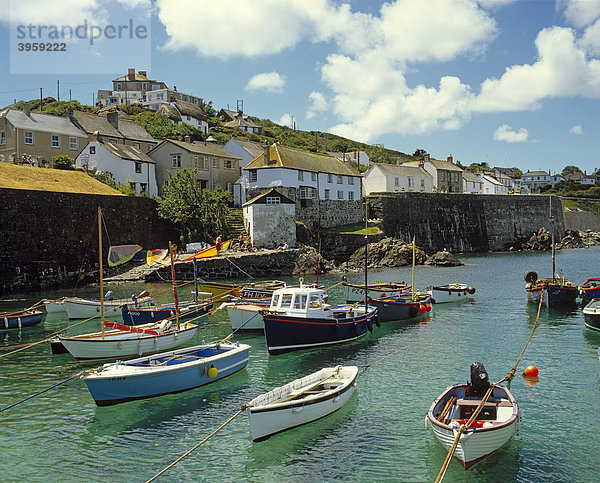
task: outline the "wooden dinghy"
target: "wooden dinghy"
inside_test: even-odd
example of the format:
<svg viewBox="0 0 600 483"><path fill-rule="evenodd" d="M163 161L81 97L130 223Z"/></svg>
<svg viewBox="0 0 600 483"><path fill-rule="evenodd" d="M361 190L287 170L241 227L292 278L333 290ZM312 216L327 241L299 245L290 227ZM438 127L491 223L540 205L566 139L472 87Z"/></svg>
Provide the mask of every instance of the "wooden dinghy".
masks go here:
<svg viewBox="0 0 600 483"><path fill-rule="evenodd" d="M81 376L98 406L106 406L132 400L146 398L183 391L211 383L239 371L247 365L250 346L245 344L211 343L126 361L119 361L104 365L90 374Z"/></svg>
<svg viewBox="0 0 600 483"><path fill-rule="evenodd" d="M520 415L519 408L512 394L506 387L495 385L489 397L469 428L465 429L459 440L453 456L467 469L494 452L508 442L515 432L518 434L520 423ZM445 448L450 450L461 426L467 424L490 386L482 363L474 363L471 367L471 383L452 386L448 388L433 402L426 416L425 424L427 429L431 429L436 437Z"/></svg>
<svg viewBox="0 0 600 483"><path fill-rule="evenodd" d="M20 310L22 311L0 313L0 329L11 329L29 327L38 324L42 321L43 313L39 310L27 310Z"/></svg>
<svg viewBox="0 0 600 483"><path fill-rule="evenodd" d="M339 409L349 400L355 389L358 372L358 366L337 366L324 368L314 373L272 390L255 398L245 406L248 410L252 440L259 441L266 439L272 435L303 424L319 419Z"/></svg>

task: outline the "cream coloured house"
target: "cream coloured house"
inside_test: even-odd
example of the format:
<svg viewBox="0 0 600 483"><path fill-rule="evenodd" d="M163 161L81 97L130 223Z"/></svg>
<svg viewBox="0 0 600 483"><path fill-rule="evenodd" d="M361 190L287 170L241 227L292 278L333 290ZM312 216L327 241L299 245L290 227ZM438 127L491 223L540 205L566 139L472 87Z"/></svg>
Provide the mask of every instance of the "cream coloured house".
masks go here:
<svg viewBox="0 0 600 483"><path fill-rule="evenodd" d="M433 192L433 177L421 167L417 167L385 163L374 163L367 171L364 175L364 189L365 195L380 192Z"/></svg>

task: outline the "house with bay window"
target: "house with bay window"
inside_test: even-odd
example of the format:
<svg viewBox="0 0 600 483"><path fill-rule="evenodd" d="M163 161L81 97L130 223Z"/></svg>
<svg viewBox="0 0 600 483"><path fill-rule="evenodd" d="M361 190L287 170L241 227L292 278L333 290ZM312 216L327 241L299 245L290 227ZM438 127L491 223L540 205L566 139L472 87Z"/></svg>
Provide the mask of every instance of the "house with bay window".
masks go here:
<svg viewBox="0 0 600 483"><path fill-rule="evenodd" d="M363 219L362 197L362 174L349 164L329 155L300 150L275 143L271 145L265 145L261 154L256 157L242 169L242 175L234 187L235 201L238 206L272 188L277 188L280 193L296 203L296 219L312 227L330 227L358 222Z"/></svg>

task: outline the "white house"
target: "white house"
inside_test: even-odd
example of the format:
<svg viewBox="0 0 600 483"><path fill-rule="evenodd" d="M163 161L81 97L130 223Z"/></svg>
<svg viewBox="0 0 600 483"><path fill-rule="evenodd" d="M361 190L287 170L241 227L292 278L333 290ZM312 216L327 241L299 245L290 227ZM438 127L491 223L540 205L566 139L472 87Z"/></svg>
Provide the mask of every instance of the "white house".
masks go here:
<svg viewBox="0 0 600 483"><path fill-rule="evenodd" d="M130 187L140 194L145 194L152 197L158 194L155 170L155 161L136 147L122 144L106 143L97 140L89 142L76 159L74 163L77 167L111 173L116 182Z"/></svg>
<svg viewBox="0 0 600 483"><path fill-rule="evenodd" d="M540 171L528 171L522 175L522 180L523 186L526 186L528 191L532 193L539 193L541 188L548 185L552 186L565 179L560 175L551 175L550 172Z"/></svg>
<svg viewBox="0 0 600 483"><path fill-rule="evenodd" d="M364 189L365 195L377 192L433 192L433 177L421 167L417 167L400 165L383 163L374 163L367 171L364 175Z"/></svg>
<svg viewBox="0 0 600 483"><path fill-rule="evenodd" d="M402 164L406 166L417 166L422 167L433 176L433 185L434 191L452 193L461 193L463 188L463 183L462 176L463 170L453 163L453 159L452 155L448 156L446 161L439 160L431 158L429 154L425 154L423 160L415 161L409 161Z"/></svg>
<svg viewBox="0 0 600 483"><path fill-rule="evenodd" d="M483 181L477 176L473 173L469 171L464 171L462 175L463 177L463 193L472 193L479 194L483 193Z"/></svg>
<svg viewBox="0 0 600 483"><path fill-rule="evenodd" d="M364 151L351 151L342 153L340 152L328 152L325 153L337 158L342 161L349 162L354 162L360 165L370 166L370 160L368 154Z"/></svg>
<svg viewBox="0 0 600 483"><path fill-rule="evenodd" d="M483 194L508 194L508 188L494 177L486 174L479 175L479 177L483 183Z"/></svg>
<svg viewBox="0 0 600 483"><path fill-rule="evenodd" d="M251 238L253 246L273 248L287 242L290 247L296 245L295 203L275 189L271 189L250 200L243 205L243 212L245 227Z"/></svg>

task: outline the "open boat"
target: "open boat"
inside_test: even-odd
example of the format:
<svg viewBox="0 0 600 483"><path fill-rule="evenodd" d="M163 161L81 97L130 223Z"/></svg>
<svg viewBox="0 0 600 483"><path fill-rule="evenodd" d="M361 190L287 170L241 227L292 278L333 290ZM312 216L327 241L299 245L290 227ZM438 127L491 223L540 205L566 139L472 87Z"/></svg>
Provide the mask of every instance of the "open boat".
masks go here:
<svg viewBox="0 0 600 483"><path fill-rule="evenodd" d="M377 308L380 322L399 320L404 320L424 315L431 311L431 297L427 294L416 294L414 300L408 293L408 296L394 296L383 298L369 300L369 305Z"/></svg>
<svg viewBox="0 0 600 483"><path fill-rule="evenodd" d="M212 309L213 305L212 301L204 302L191 302L181 303L178 308L173 304L165 304L141 308L125 306L121 308L122 312L123 323L127 325L138 325L156 322L165 319L175 319L177 310L179 310L179 320L184 320L198 317L205 314Z"/></svg>
<svg viewBox="0 0 600 483"><path fill-rule="evenodd" d="M586 302L594 298L600 298L600 278L589 278L580 285L579 289L582 300Z"/></svg>
<svg viewBox="0 0 600 483"><path fill-rule="evenodd" d="M40 323L42 321L43 313L39 310L30 310L26 309L21 311L0 313L0 329L13 329L33 326Z"/></svg>
<svg viewBox="0 0 600 483"><path fill-rule="evenodd" d="M146 398L188 390L214 382L240 370L247 365L250 346L245 344L211 343L126 361L119 361L104 365L90 374L81 376L98 406L106 406L132 400Z"/></svg>
<svg viewBox="0 0 600 483"><path fill-rule="evenodd" d="M263 440L277 433L321 418L339 409L349 400L355 389L358 370L358 366L337 366L324 368L314 373L272 390L255 398L247 404L252 440L257 441Z"/></svg>
<svg viewBox="0 0 600 483"><path fill-rule="evenodd" d="M463 283L455 283L451 284L432 286L428 287L427 292L431 295L432 303L444 303L468 300L475 292L475 288Z"/></svg>
<svg viewBox="0 0 600 483"><path fill-rule="evenodd" d="M591 329L595 330L600 331L600 298L595 298L590 301L582 310L584 316L584 320L585 326Z"/></svg>
<svg viewBox="0 0 600 483"><path fill-rule="evenodd" d="M277 290L273 294L271 304L268 309L263 310L263 316L267 346L269 353L274 355L301 349L342 343L357 339L372 329L373 323L379 325L379 321L375 307L356 304L352 305L348 304L332 306L325 303L325 291L312 285L307 286L302 284L298 287L289 287Z"/></svg>
<svg viewBox="0 0 600 483"><path fill-rule="evenodd" d="M82 319L96 317L100 312L102 303L104 307L104 316L109 317L121 317L122 313L121 308L126 305L138 308L150 306L154 303L152 298L144 291L137 296L133 296L129 299L112 299L105 296L102 300L96 299L87 299L76 297L64 297L63 304L69 319Z"/></svg>
<svg viewBox="0 0 600 483"><path fill-rule="evenodd" d="M503 446L519 430L520 420L519 408L512 394L506 387L494 385L491 394L470 427L466 429L460 437L453 456L467 469ZM466 425L479 405L490 386L485 369L481 363L473 363L471 367L471 383L448 387L433 403L429 409L425 421L426 428L431 429L436 437L447 450L451 448L462 425Z"/></svg>
<svg viewBox="0 0 600 483"><path fill-rule="evenodd" d="M407 284L404 282L391 282L387 283L379 283L367 284L368 291L366 296L371 299L375 299L384 298L390 296L399 295L407 292L411 290L411 285ZM347 283L349 282L343 280L342 285L344 291L345 301L349 303L357 302L365 300L365 285Z"/></svg>

